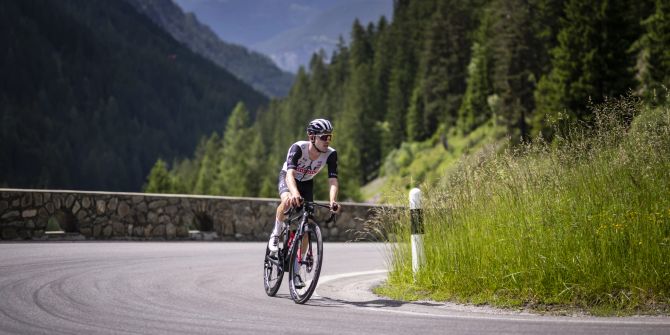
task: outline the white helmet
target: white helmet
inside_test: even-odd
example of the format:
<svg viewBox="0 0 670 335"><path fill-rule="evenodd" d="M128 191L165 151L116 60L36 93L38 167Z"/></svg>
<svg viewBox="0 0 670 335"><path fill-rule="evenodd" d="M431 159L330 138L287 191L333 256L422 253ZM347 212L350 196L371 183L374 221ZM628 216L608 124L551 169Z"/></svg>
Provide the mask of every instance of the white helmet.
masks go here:
<svg viewBox="0 0 670 335"><path fill-rule="evenodd" d="M333 129L331 122L325 119L316 119L311 121L308 125L306 129L309 135L314 134L332 133Z"/></svg>

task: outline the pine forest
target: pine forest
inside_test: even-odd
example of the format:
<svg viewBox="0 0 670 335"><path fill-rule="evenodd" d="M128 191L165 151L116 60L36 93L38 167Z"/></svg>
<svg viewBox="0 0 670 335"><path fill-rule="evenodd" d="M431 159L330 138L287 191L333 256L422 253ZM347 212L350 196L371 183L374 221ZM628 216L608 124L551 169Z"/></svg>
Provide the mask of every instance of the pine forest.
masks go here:
<svg viewBox="0 0 670 335"><path fill-rule="evenodd" d="M352 24L350 44L341 43L332 55L314 54L307 68L301 68L287 98L273 100L255 112L241 102L234 110L225 128L201 140L192 157L171 162L160 160L153 166L145 191L240 196L276 197L276 177L290 144L306 137L304 129L308 121L318 116L334 121L335 134L332 146L338 151L341 198L362 201L361 187L383 175L385 162L405 144L418 142L447 148L450 138L467 135L486 125L492 125L502 130L495 136L508 138L512 146L541 139L551 141L560 131L573 125L593 123L592 106L613 98L631 96L651 104L664 103L670 83L670 5L667 1L497 0L396 0L392 22L383 16L376 23L363 26L357 21ZM325 190L316 179L316 198L326 198ZM412 184L424 182L421 177L413 176Z"/></svg>

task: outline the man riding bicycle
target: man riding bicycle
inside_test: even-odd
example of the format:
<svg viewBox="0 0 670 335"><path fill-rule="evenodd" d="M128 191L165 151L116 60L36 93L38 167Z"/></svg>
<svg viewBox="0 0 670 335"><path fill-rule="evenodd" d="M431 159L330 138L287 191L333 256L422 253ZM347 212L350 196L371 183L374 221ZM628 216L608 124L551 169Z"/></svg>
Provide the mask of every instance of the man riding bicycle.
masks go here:
<svg viewBox="0 0 670 335"><path fill-rule="evenodd" d="M329 196L331 210L338 212L339 206L336 201L339 187L337 176L337 152L329 146L332 136L333 128L331 122L325 119L315 119L310 122L306 129L309 141L299 141L292 144L288 151L287 157L279 174L278 189L281 201L276 210L276 220L268 244L270 251L275 253L278 249L278 241L285 215L285 211L292 206L299 206L303 199L307 201L313 201L313 177L327 165L330 189Z"/></svg>

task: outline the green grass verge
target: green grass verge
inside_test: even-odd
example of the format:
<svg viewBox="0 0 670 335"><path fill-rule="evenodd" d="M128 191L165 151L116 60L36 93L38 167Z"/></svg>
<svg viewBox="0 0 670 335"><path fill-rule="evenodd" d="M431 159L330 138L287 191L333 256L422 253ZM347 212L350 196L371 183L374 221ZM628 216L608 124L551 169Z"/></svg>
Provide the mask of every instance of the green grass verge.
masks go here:
<svg viewBox="0 0 670 335"><path fill-rule="evenodd" d="M614 101L595 107L596 119L594 127L570 131L549 144L539 141L514 151L480 150L479 154L467 155L441 179L428 181L422 184L425 226L425 266L416 274L412 273L408 213L390 209L384 212L371 229L388 237L390 273L387 284L377 289L378 293L401 299L431 299L514 308L530 308L541 311L563 311L582 310L596 315L667 314L670 306L670 112L668 106L650 109L629 98ZM406 191L401 189L388 195L386 200L402 205L406 204Z"/></svg>

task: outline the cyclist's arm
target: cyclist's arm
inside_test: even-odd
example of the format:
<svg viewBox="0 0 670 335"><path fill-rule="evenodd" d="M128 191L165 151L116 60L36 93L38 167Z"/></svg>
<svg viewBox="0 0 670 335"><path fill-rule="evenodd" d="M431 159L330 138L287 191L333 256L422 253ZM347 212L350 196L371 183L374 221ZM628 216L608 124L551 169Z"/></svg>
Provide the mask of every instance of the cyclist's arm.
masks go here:
<svg viewBox="0 0 670 335"><path fill-rule="evenodd" d="M337 205L337 197L339 189L339 183L337 177L337 151L333 151L329 156L327 160L328 172L330 189L329 190L330 205L333 210L339 212L339 205Z"/></svg>
<svg viewBox="0 0 670 335"><path fill-rule="evenodd" d="M294 169L288 169L287 172L286 177L286 181L287 187L288 187L291 194L291 204L295 206L299 205L299 200L301 196L300 192L298 190L296 182L295 175L296 170Z"/></svg>
<svg viewBox="0 0 670 335"><path fill-rule="evenodd" d="M339 206L336 201L339 189L339 185L338 180L337 178L329 178L330 189L329 193L330 199L330 205L332 209L334 205L338 208L334 208L334 211L339 212Z"/></svg>
<svg viewBox="0 0 670 335"><path fill-rule="evenodd" d="M289 169L287 172L286 177L286 182L289 189L289 190L293 196L298 197L300 196L300 194L297 187L295 176L295 171L297 171L293 169Z"/></svg>

